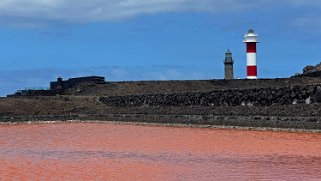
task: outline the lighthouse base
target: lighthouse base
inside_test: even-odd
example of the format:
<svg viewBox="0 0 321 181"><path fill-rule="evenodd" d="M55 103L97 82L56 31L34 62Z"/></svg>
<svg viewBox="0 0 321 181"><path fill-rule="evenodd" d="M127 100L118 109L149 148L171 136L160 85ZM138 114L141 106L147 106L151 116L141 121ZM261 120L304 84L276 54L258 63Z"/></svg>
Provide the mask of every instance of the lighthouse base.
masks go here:
<svg viewBox="0 0 321 181"><path fill-rule="evenodd" d="M247 79L258 79L258 77L256 76L247 76Z"/></svg>

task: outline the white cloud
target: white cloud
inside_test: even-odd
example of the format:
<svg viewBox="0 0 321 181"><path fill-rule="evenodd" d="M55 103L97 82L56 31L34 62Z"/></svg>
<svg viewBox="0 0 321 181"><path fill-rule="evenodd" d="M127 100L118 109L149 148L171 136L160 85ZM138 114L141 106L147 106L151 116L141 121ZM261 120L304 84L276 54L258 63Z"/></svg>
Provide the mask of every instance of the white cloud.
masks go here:
<svg viewBox="0 0 321 181"><path fill-rule="evenodd" d="M290 23L290 26L294 28L299 29L303 32L306 33L313 33L317 32L320 33L321 31L321 19L319 18L310 17L306 17L302 16L304 17L297 17L293 19ZM314 41L318 39L317 37Z"/></svg>
<svg viewBox="0 0 321 181"><path fill-rule="evenodd" d="M0 0L0 20L2 23L17 24L25 23L23 24L41 24L50 21L67 22L71 22L75 23L80 22L105 21L115 21L133 17L145 14L153 14L163 12L197 11L219 12L222 11L231 11L248 7L257 4L249 0L243 0L242 2L238 0ZM259 4L265 1L259 0Z"/></svg>
<svg viewBox="0 0 321 181"><path fill-rule="evenodd" d="M41 21L42 20L55 20L83 22L90 21L112 21L135 16L142 14L151 14L161 12L176 11L191 10L202 11L208 9L208 4L212 4L211 1L205 0L152 0L75 0L2 0L0 3L0 15L4 17L20 19L28 19Z"/></svg>
<svg viewBox="0 0 321 181"><path fill-rule="evenodd" d="M214 13L225 12L234 12L238 10L243 10L247 8L260 7L264 8L278 4L287 4L295 6L300 6L307 5L316 7L321 5L321 4L311 0L285 0L280 3L280 1L274 0L255 0L257 1L249 0L0 0L0 23L22 25L22 26L47 24L51 22L79 23L84 22L107 21L117 21L141 15L168 12L197 11Z"/></svg>

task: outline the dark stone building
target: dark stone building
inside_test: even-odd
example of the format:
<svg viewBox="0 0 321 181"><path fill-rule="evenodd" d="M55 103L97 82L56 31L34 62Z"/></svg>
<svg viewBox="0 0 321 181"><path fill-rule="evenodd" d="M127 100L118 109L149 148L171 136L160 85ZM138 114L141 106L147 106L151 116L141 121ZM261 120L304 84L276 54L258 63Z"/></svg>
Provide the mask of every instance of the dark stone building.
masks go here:
<svg viewBox="0 0 321 181"><path fill-rule="evenodd" d="M42 96L52 96L59 95L63 94L65 90L81 84L92 85L100 84L104 84L106 83L104 77L96 76L89 76L85 77L71 78L69 79L64 81L61 77L57 78L57 81L50 82L50 89L31 89L19 90L15 93L10 95L7 96L9 97L23 97Z"/></svg>
<svg viewBox="0 0 321 181"><path fill-rule="evenodd" d="M77 85L82 83L95 84L102 84L106 83L104 77L96 76L89 76L85 77L71 78L65 81L61 78L57 78L57 81L50 82L50 90L56 91L65 90L73 87Z"/></svg>
<svg viewBox="0 0 321 181"><path fill-rule="evenodd" d="M234 59L232 57L232 52L231 54L230 50L227 50L226 54L225 52L224 68L225 66L225 79L228 80L234 79L234 73L233 69Z"/></svg>

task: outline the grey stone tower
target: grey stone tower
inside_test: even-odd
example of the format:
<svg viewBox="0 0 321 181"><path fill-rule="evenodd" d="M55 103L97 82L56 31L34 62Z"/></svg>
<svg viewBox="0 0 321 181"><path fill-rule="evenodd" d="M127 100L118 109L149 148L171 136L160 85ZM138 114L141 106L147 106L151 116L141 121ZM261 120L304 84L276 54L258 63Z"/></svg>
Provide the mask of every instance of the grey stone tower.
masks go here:
<svg viewBox="0 0 321 181"><path fill-rule="evenodd" d="M226 54L225 52L224 68L225 66L225 79L227 80L234 79L234 75L233 68L234 61L232 57L232 52L231 54L230 50L227 50Z"/></svg>

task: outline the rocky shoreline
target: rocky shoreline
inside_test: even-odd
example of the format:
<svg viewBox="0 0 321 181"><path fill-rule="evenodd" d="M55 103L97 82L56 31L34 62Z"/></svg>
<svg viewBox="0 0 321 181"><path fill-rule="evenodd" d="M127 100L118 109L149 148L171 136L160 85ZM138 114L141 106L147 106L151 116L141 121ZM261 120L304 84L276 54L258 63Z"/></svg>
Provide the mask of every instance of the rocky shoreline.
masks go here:
<svg viewBox="0 0 321 181"><path fill-rule="evenodd" d="M321 132L321 117L292 117L270 116L237 116L215 115L174 115L140 114L104 114L100 115L96 114L80 114L76 115L31 115L9 116L0 116L0 123L5 124L21 123L58 122L93 122L97 121L102 122L130 123L137 124L147 124L170 125L190 126L203 127L226 128L248 129L261 130L279 130L294 131L317 132Z"/></svg>
<svg viewBox="0 0 321 181"><path fill-rule="evenodd" d="M181 81L150 81L107 83L87 86L83 84L66 91L63 95L47 96L27 96L0 98L0 123L6 124L51 121L109 121L113 121L121 123L128 122L139 124L191 125L211 127L245 128L258 129L309 130L313 132L321 129L321 78L315 78L299 77L299 78L255 80L235 80Z"/></svg>

